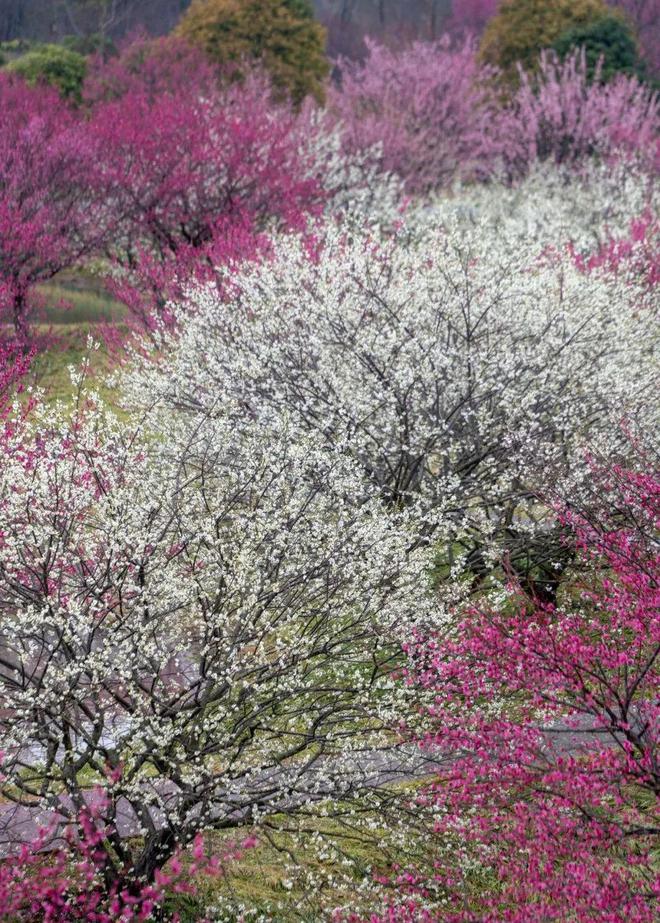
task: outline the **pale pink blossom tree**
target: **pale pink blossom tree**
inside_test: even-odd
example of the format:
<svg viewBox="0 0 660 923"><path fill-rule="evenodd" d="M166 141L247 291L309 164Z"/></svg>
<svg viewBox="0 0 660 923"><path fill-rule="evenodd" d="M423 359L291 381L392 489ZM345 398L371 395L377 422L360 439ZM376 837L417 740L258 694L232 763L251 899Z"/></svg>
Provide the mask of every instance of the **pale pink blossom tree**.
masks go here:
<svg viewBox="0 0 660 923"><path fill-rule="evenodd" d="M657 170L659 153L659 105L657 95L634 79L622 75L605 85L589 80L584 56L577 52L561 62L551 53L543 53L539 72L533 78L522 72L520 87L508 101L498 97L493 87L494 71L478 64L472 39L454 48L447 37L438 43L418 43L399 53L370 42L365 63L340 62L341 84L330 92L329 106L341 128L345 153L374 150L379 154L382 169L399 175L410 193L425 194L460 180L485 180L502 176L513 182L526 174L536 162L549 160L577 168L590 159L628 157L643 161L647 169Z"/></svg>
<svg viewBox="0 0 660 923"><path fill-rule="evenodd" d="M578 51L561 62L552 52L543 52L539 72L533 78L521 70L519 88L509 106L500 113L498 130L509 140L502 148L507 171L512 176L524 174L534 162L548 160L577 167L590 158L630 158L640 161L651 171L658 170L660 146L660 102L657 95L633 78L620 75L607 84L589 80L584 55Z"/></svg>
<svg viewBox="0 0 660 923"><path fill-rule="evenodd" d="M422 193L447 184L457 178L477 178L489 175L499 150L490 130L493 116L487 82L493 73L480 68L475 59L475 43L469 38L455 48L447 37L435 43L417 42L402 51L394 51L373 41L367 43L368 54L364 63L340 61L340 86L330 90L328 104L343 126L344 150L351 153L379 146L382 168L401 175L409 192Z"/></svg>

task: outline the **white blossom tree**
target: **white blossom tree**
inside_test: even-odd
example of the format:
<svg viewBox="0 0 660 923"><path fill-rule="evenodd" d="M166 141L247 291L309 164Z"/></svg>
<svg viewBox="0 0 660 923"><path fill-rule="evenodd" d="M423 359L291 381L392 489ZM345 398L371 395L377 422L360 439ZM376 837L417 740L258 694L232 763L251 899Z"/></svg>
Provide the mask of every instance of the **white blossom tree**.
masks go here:
<svg viewBox="0 0 660 923"><path fill-rule="evenodd" d="M514 253L535 246L540 254L547 246L557 250L570 243L580 251L588 251L605 243L610 235L620 237L628 235L631 222L645 213L657 214L660 204L660 190L655 176L629 163L612 164L592 161L583 165L579 171L545 163L537 165L523 180L515 184L493 182L457 187L452 196L434 197L417 204L409 218L415 231L459 223L479 228L480 236L488 234L495 238L494 247L501 253L507 242Z"/></svg>
<svg viewBox="0 0 660 923"><path fill-rule="evenodd" d="M316 257L310 257L307 244L291 239L277 241L272 259L256 266L231 267L222 296L214 289L195 290L181 310L181 333L167 341L168 360L160 367L149 363L133 378L133 396L155 392L174 407L204 416L220 405L238 427L258 425L265 429L286 413L293 431L352 455L392 509L413 509L421 535L437 529L449 544L449 566L467 564L478 582L505 553L514 565L540 537L546 547L545 521L534 521L538 496L566 475L578 479L585 440L612 429L613 418L643 412L657 377L652 355L656 332L654 312L638 310L641 293L631 282L581 273L567 254L540 255L536 239L526 246L517 235L478 221L456 222L436 231L414 227L379 245L372 237L330 228Z"/></svg>
<svg viewBox="0 0 660 923"><path fill-rule="evenodd" d="M4 753L2 796L14 805L17 823L36 811L56 811L64 821L75 818L90 800L89 785L101 786L103 820L110 825L103 870L109 882L149 880L176 848L188 844L200 829L242 826L274 812L294 813L323 798L349 800L398 772L386 755L395 747L390 731L405 694L391 676L404 639L414 628L443 621L428 591L428 552L413 546L407 515L391 516L348 456L304 438L292 439L285 420L267 430L234 427L230 416L208 414L193 420L152 403L138 424L117 420L81 382L77 412L41 409L26 426L7 433L0 487L0 746ZM0 817L5 849L18 834L5 805Z"/></svg>

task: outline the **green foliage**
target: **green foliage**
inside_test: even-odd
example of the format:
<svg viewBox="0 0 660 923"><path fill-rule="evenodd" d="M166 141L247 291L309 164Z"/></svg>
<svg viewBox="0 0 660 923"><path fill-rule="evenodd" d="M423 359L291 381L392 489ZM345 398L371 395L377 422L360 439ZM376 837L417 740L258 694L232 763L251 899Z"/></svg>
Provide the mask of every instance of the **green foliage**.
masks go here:
<svg viewBox="0 0 660 923"><path fill-rule="evenodd" d="M600 79L604 82L611 80L618 72L644 80L646 73L646 67L640 56L640 51L633 30L623 17L613 13L594 22L571 28L560 35L552 47L562 59L577 47L584 49L589 78L592 79L601 60Z"/></svg>
<svg viewBox="0 0 660 923"><path fill-rule="evenodd" d="M105 36L98 33L82 36L74 35L69 35L64 37L61 44L66 48L79 54L85 56L100 53L106 58L111 56L117 54L117 48L112 40Z"/></svg>
<svg viewBox="0 0 660 923"><path fill-rule="evenodd" d="M82 85L86 74L86 60L82 55L59 45L45 44L34 48L8 64L7 70L20 75L30 84L45 83L57 87L63 97L80 102Z"/></svg>
<svg viewBox="0 0 660 923"><path fill-rule="evenodd" d="M484 32L480 47L480 57L484 62L501 68L507 78L515 82L518 63L528 70L536 69L540 53L544 49L552 47L559 37L571 29L588 26L608 16L608 8L603 0L503 0L496 15L489 22Z"/></svg>
<svg viewBox="0 0 660 923"><path fill-rule="evenodd" d="M283 0L285 6L291 11L293 15L301 19L314 19L314 14L313 7L309 0Z"/></svg>
<svg viewBox="0 0 660 923"><path fill-rule="evenodd" d="M305 96L311 95L321 102L323 95L323 85L329 71L329 65L324 52L325 32L322 26L314 20L310 3L306 0L194 0L175 32L192 44L203 48L211 59L223 66L234 66L239 74L243 61L258 60L265 66L277 88L290 96L295 103L300 103Z"/></svg>
<svg viewBox="0 0 660 923"><path fill-rule="evenodd" d="M1 52L9 57L14 57L18 55L23 54L30 50L34 47L33 43L25 39L14 39L0 42L0 52Z"/></svg>

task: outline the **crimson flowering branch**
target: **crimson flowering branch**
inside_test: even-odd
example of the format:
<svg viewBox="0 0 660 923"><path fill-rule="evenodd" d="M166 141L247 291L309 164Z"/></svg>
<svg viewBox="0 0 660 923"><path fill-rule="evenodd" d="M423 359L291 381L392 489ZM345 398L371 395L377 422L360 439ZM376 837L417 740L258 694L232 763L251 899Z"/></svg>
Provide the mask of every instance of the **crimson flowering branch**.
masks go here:
<svg viewBox="0 0 660 923"><path fill-rule="evenodd" d="M530 605L528 597L514 597L500 606L471 609L457 626L454 642L437 644L421 637L409 645L414 659L409 681L437 692L423 746L450 756L449 767L420 797L420 807L434 809L438 850L429 849L429 871L415 870L392 878L410 920L519 921L630 919L641 923L655 919L660 884L653 858L660 831L657 812L660 795L660 703L658 696L660 653L660 559L656 542L660 517L660 480L646 452L638 469L592 464L594 495L591 507L562 507L558 515L579 558L556 605ZM433 911L438 893L448 898L451 910ZM471 900L471 876L486 883Z"/></svg>
<svg viewBox="0 0 660 923"><path fill-rule="evenodd" d="M220 855L209 856L202 836L198 833L188 850L179 849L163 867L155 870L152 882L132 880L129 873L122 887L109 867L111 861L106 846L110 833L104 816L109 801L103 788L90 790L85 805L74 820L63 825L56 822L40 830L34 840L17 844L14 851L0 863L0 916L17 922L37 919L57 923L87 922L92 923L135 923L154 919L154 915L178 923L180 916L176 911L165 916L164 906L167 900L180 894L196 895L195 879L222 876L225 862L238 860L257 843L253 836L224 844Z"/></svg>
<svg viewBox="0 0 660 923"><path fill-rule="evenodd" d="M310 218L319 213L327 197L301 141L302 121L288 106L270 102L270 87L265 77L255 74L238 83L221 85L206 65L192 69L196 79L171 88L167 63L180 64L176 45L149 59L137 76L121 61L105 68L113 71L106 79L122 88L94 105L90 131L102 152L95 179L101 195L122 219L106 250L115 268L112 288L142 320L163 312L168 299L188 277L213 278L215 268L238 256L251 258L259 252L261 236L266 229L303 229ZM190 65L202 53L188 50L185 62ZM139 49L127 52L139 57Z"/></svg>
<svg viewBox="0 0 660 923"><path fill-rule="evenodd" d="M0 341L0 421L4 421L11 414L13 399L24 391L25 387L24 380L29 370L34 351L25 352L13 343L7 343Z"/></svg>
<svg viewBox="0 0 660 923"><path fill-rule="evenodd" d="M643 214L630 221L628 235L620 237L609 234L607 238L595 251L585 254L573 250L576 265L585 272L601 271L616 274L620 274L637 281L641 279L651 295L660 282L660 225L650 209L646 209Z"/></svg>

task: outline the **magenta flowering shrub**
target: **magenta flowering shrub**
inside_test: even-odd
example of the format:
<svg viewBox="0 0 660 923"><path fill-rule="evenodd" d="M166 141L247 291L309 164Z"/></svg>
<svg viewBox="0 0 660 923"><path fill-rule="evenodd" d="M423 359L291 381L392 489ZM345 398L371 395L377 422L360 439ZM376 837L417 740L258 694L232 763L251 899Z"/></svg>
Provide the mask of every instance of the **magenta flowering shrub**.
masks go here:
<svg viewBox="0 0 660 923"><path fill-rule="evenodd" d="M607 240L595 251L585 254L578 252L571 247L577 267L586 272L599 271L612 273L636 281L641 281L651 294L660 283L660 224L652 211L648 208L643 214L630 222L628 235L621 237L609 235Z"/></svg>
<svg viewBox="0 0 660 923"><path fill-rule="evenodd" d="M502 148L508 174L512 176L524 174L532 163L538 160L551 160L556 163L578 166L589 157L635 157L651 169L658 169L660 106L659 97L635 79L621 75L605 85L588 81L584 55L576 53L561 62L551 53L543 53L538 74L533 77L521 71L521 84L510 105L500 113L500 133L509 140Z"/></svg>
<svg viewBox="0 0 660 923"><path fill-rule="evenodd" d="M326 199L323 175L306 136L313 132L313 120L270 98L270 85L265 76L254 72L240 83L221 82L201 54L179 40L135 41L115 60L95 63L85 88L88 111L73 111L48 88L29 88L18 79L0 75L0 108L4 116L0 147L0 319L12 322L20 339L30 338L29 319L39 305L34 286L91 258L105 257L113 268L110 290L120 294L141 320L165 303L183 277L207 278L211 269L231 256L249 257L258 251L264 230L302 230L310 218L319 213Z"/></svg>
<svg viewBox="0 0 660 923"><path fill-rule="evenodd" d="M123 98L132 94L145 95L152 101L164 94L173 95L195 93L208 96L215 92L218 82L218 72L201 50L191 46L184 40L173 36L150 38L146 35L137 35L120 47L120 54L107 59L101 54L91 57L83 89L83 99L88 106Z"/></svg>
<svg viewBox="0 0 660 923"><path fill-rule="evenodd" d="M402 51L393 51L372 41L367 43L368 55L364 63L341 61L341 86L329 91L328 106L343 125L343 141L345 152L354 153L380 145L382 169L401 175L409 192L422 193L446 185L457 178L472 179L489 175L499 152L498 140L491 133L492 106L486 83L493 74L476 63L474 41L469 38L455 48L446 37L435 43L417 42Z"/></svg>
<svg viewBox="0 0 660 923"><path fill-rule="evenodd" d="M99 202L90 193L96 150L93 137L55 90L44 87L30 88L22 80L0 72L0 108L2 127L0 133L0 322L12 325L18 340L28 340L30 333L30 319L39 304L34 287L95 251L109 230L109 225L100 212Z"/></svg>
<svg viewBox="0 0 660 923"><path fill-rule="evenodd" d="M33 355L32 351L26 352L20 349L17 344L0 341L0 421L6 419L10 412L13 397L24 390L24 379L28 372Z"/></svg>
<svg viewBox="0 0 660 923"><path fill-rule="evenodd" d="M107 800L102 789L94 789L88 797L88 802L79 812L74 822L41 828L34 840L16 844L13 853L0 862L0 917L18 923L41 920L51 923L135 923L156 918L178 923L180 916L177 912L168 913L163 909L166 901L178 895L196 895L195 879L200 876L215 877L221 875L225 861L240 859L246 850L257 844L253 835L224 845L221 856L209 855L202 836L198 834L187 850L177 849L172 857L155 871L152 882L129 877L121 885L109 867L111 860L103 844L114 835L104 818Z"/></svg>
<svg viewBox="0 0 660 923"><path fill-rule="evenodd" d="M99 103L95 108L90 130L102 153L96 182L120 218L118 230L106 250L116 269L113 289L141 319L160 308L178 288L178 280L190 277L203 278L232 256L248 257L258 252L261 233L267 229L302 230L307 220L321 209L325 193L301 144L298 118L288 105L276 105L269 101L269 83L256 73L240 84L231 84L203 96L195 82L172 93L166 88L153 97L149 87L136 87L119 99Z"/></svg>
<svg viewBox="0 0 660 923"><path fill-rule="evenodd" d="M435 834L450 845L449 853L431 850L432 872L400 871L393 878L403 906L371 920L513 921L520 922L627 920L644 923L657 919L660 879L654 854L659 840L660 746L660 558L656 541L660 517L660 479L651 456L640 450L637 469L592 464L594 499L588 507L561 507L557 513L575 558L572 576L555 606L518 590L511 603L472 609L460 621L451 642L420 638L408 648L415 658L409 681L436 694L424 747L447 760L446 767L421 795L420 807L435 805ZM450 895L445 912L425 912L426 898L435 891ZM471 903L470 878L482 874L487 884Z"/></svg>
<svg viewBox="0 0 660 923"><path fill-rule="evenodd" d="M202 246L183 244L173 251L156 254L143 244L136 246L128 265L116 262L114 270L106 280L106 286L111 295L129 308L130 318L127 323L127 331L106 330L104 340L109 347L113 342L123 349L127 334L155 331L162 322L168 327L175 322L169 306L184 297L184 293L191 284L210 283L221 286L219 270L233 263L265 257L269 249L269 238L257 231L246 216L238 214L214 224L212 237Z"/></svg>

